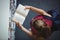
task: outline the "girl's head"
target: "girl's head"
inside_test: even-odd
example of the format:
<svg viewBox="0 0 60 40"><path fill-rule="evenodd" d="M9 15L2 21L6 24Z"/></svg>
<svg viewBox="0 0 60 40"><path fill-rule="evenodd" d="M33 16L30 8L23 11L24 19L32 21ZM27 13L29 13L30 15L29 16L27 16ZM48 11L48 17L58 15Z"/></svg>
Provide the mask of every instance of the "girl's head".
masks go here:
<svg viewBox="0 0 60 40"><path fill-rule="evenodd" d="M43 29L46 25L47 26L45 22L41 19L37 19L39 20L35 20L33 23L33 25L36 29L37 28L43 27Z"/></svg>
<svg viewBox="0 0 60 40"><path fill-rule="evenodd" d="M42 19L37 19L39 20L35 20L32 24L34 28L38 33L37 35L41 36L42 37L47 38L50 34L51 30L50 29L47 25Z"/></svg>

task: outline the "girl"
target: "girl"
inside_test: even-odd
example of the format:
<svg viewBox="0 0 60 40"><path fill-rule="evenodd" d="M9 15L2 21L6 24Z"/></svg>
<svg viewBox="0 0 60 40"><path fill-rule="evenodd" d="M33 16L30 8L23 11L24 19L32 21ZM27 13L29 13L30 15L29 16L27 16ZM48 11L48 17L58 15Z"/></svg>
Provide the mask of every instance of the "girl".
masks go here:
<svg viewBox="0 0 60 40"><path fill-rule="evenodd" d="M15 21L14 22L16 23L20 30L21 30L33 38L33 40L43 40L49 37L51 33L51 31L52 23L53 23L51 19L50 19L52 16L43 10L35 7L29 6L25 6L25 9L29 9L39 14L41 14L37 16L32 19L30 23L31 27L31 30L27 30L27 29L23 27L25 26L22 26L19 22ZM48 17L48 18L47 19L47 17Z"/></svg>

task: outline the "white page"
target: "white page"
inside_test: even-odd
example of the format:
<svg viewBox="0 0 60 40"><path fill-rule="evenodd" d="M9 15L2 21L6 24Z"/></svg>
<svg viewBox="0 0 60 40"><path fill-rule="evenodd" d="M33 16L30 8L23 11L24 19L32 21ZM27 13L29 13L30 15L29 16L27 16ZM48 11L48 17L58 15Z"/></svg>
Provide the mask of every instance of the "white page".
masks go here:
<svg viewBox="0 0 60 40"><path fill-rule="evenodd" d="M29 9L25 9L25 7L23 5L19 4L17 10L15 11L25 17L28 15Z"/></svg>
<svg viewBox="0 0 60 40"><path fill-rule="evenodd" d="M15 13L13 19L14 20L18 21L19 22L21 23L19 24L23 24L25 19L25 17L21 15L20 15L17 13Z"/></svg>
<svg viewBox="0 0 60 40"><path fill-rule="evenodd" d="M19 4L14 15L13 20L20 22L20 24L23 24L26 17L28 15L29 9L24 10L26 9L25 8L23 5Z"/></svg>

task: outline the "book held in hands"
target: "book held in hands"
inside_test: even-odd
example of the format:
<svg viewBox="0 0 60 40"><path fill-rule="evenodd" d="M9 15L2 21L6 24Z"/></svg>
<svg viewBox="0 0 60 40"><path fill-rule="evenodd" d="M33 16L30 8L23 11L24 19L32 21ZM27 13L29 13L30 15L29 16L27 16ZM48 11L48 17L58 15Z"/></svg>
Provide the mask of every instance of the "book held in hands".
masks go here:
<svg viewBox="0 0 60 40"><path fill-rule="evenodd" d="M25 9L25 7L23 5L19 4L15 12L12 20L14 20L20 23L21 24L23 24L26 17L28 15L29 9Z"/></svg>

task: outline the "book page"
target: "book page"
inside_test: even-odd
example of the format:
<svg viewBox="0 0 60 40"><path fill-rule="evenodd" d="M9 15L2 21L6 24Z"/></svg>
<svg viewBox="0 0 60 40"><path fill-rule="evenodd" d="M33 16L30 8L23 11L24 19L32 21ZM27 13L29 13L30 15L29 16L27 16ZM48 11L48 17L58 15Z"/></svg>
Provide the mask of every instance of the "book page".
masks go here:
<svg viewBox="0 0 60 40"><path fill-rule="evenodd" d="M20 24L24 24L23 23L25 19L25 17L21 15L20 15L17 13L15 13L13 19L14 20L18 22L20 22Z"/></svg>
<svg viewBox="0 0 60 40"><path fill-rule="evenodd" d="M28 14L29 10L27 8L25 11L25 7L23 5L19 4L13 17L13 20L20 22L20 24L23 24L25 19Z"/></svg>
<svg viewBox="0 0 60 40"><path fill-rule="evenodd" d="M25 7L23 5L19 4L17 10L15 11L25 17L28 15L29 9L25 9Z"/></svg>

